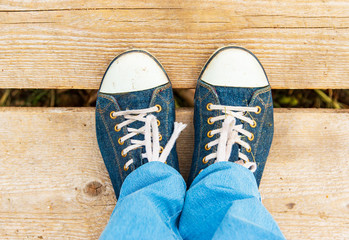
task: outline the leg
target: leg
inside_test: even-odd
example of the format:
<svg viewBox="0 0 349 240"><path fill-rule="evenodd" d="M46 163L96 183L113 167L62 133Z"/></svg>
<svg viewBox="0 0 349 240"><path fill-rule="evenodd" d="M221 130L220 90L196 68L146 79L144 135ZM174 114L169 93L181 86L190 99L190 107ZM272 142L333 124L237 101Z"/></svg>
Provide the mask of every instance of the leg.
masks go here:
<svg viewBox="0 0 349 240"><path fill-rule="evenodd" d="M187 193L183 210L180 221L179 229L183 239L284 239L281 231L272 217L261 203L256 181L252 173L244 167L234 163L228 162L220 162L212 165L201 172L194 181Z"/></svg>
<svg viewBox="0 0 349 240"><path fill-rule="evenodd" d="M96 109L96 131L99 148L110 177L118 201L109 223L101 237L103 239L180 239L177 226L180 213L183 205L186 186L179 172L177 153L175 147L175 142L181 131L185 128L184 124L174 122L175 110L172 87L167 75L160 63L149 53L142 50L131 50L121 54L114 59L108 68L104 76L97 96Z"/></svg>
<svg viewBox="0 0 349 240"><path fill-rule="evenodd" d="M204 67L198 79L195 96L194 118L195 140L193 160L188 182L191 185L187 194L180 222L180 232L184 239L278 239L283 237L276 223L261 203L258 188L263 172L273 137L273 105L270 86L263 67L255 56L245 49L229 46L220 49L213 54Z"/></svg>
<svg viewBox="0 0 349 240"><path fill-rule="evenodd" d="M165 164L157 162L151 162L140 167L129 175L125 180L122 186L119 199L108 224L100 238L101 239L181 239L178 230L178 222L179 216L183 207L186 186L182 177L174 168L170 167Z"/></svg>

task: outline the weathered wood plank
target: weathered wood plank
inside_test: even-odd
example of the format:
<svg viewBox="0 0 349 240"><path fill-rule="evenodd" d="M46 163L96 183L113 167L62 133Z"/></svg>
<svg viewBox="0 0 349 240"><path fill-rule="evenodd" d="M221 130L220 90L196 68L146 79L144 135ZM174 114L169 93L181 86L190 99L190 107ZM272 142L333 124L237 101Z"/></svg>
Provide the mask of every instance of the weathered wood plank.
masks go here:
<svg viewBox="0 0 349 240"><path fill-rule="evenodd" d="M269 1L225 1L221 0L211 1L174 1L170 0L134 1L71 1L50 0L45 2L31 1L8 1L0 4L0 67L0 88L59 88L96 89L108 64L118 53L131 48L143 48L149 50L162 62L170 77L175 88L193 88L199 73L206 60L214 50L225 45L238 45L251 49L264 64L273 88L349 88L349 70L348 66L349 56L349 2L333 0L327 1Z"/></svg>
<svg viewBox="0 0 349 240"><path fill-rule="evenodd" d="M146 1L132 0L127 1L103 0L91 0L87 2L80 0L47 0L43 1L29 0L22 1L20 0L8 0L8 1L0 3L0 11L30 11L75 10L98 9L183 9L194 9L201 8L214 10L223 8L228 9L234 7L232 10L236 12L240 10L247 11L252 15L278 15L275 13L282 13L285 15L297 17L303 17L308 15L312 16L343 17L347 17L348 16L343 7L347 7L347 3L345 1L337 0L325 0L327 1L315 0L310 1L298 0L294 1L290 0L285 0L281 2L274 1L252 0L248 2L235 0L231 1L221 0L204 1L200 0L183 1L159 0L150 0ZM321 13L327 13L322 15Z"/></svg>
<svg viewBox="0 0 349 240"><path fill-rule="evenodd" d="M44 239L96 239L103 229L115 204L115 199L109 178L99 152L95 136L94 115L94 108L0 108L0 239L32 239L40 237ZM321 110L283 110L277 109L275 115L275 137L261 186L261 191L264 204L278 222L287 239L344 239L348 236L349 170L348 156L349 152L349 111ZM177 120L190 124L178 140L180 163L183 175L187 177L191 159L193 140L192 110L177 110Z"/></svg>

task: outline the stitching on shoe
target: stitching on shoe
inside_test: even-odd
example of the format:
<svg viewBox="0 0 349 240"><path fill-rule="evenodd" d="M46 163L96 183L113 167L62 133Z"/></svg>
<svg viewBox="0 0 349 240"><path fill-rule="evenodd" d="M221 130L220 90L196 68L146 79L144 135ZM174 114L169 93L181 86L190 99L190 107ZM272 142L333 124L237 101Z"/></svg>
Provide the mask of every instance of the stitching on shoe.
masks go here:
<svg viewBox="0 0 349 240"><path fill-rule="evenodd" d="M160 87L159 87L153 91L150 103L150 105L154 105L155 98L158 96L161 97L161 95L157 95L159 92L167 89L171 87L171 84L167 83L169 84L164 85L166 86ZM171 101L173 98L172 96Z"/></svg>
<svg viewBox="0 0 349 240"><path fill-rule="evenodd" d="M111 102L109 103L103 108L100 107L100 103L97 105L99 105L99 109L97 109L98 112L102 114L103 113L105 113L105 111L112 103Z"/></svg>
<svg viewBox="0 0 349 240"><path fill-rule="evenodd" d="M160 92L161 91L165 90L171 87L171 84L167 83L169 84L167 84L162 87L158 87L153 93L153 95L154 95Z"/></svg>
<svg viewBox="0 0 349 240"><path fill-rule="evenodd" d="M210 93L213 93L214 94L216 99L219 105L219 103L220 103L216 93L212 88L212 87L209 86L205 84L200 80L199 85L207 89L208 90L208 94L207 92L203 97L202 95L201 99L205 99Z"/></svg>
<svg viewBox="0 0 349 240"><path fill-rule="evenodd" d="M271 91L271 87L269 85L267 88L261 89L258 90L253 93L253 96L250 102L253 102L255 98L259 97L259 95L265 93L269 91ZM262 103L264 106L263 102L262 100Z"/></svg>
<svg viewBox="0 0 349 240"><path fill-rule="evenodd" d="M160 95L159 92L162 91L166 90L170 88L171 88L171 84L169 83L162 87L158 87L157 89L153 91L152 96L150 103L150 105L154 105L155 101L156 103L156 98L160 98L163 102L165 102L167 106L166 108L166 112L164 119L163 127L166 133L162 133L164 137L169 138L168 134L169 126L169 120L168 122L169 117L169 113L170 109L169 106L172 99L173 101L173 94L171 100L167 100ZM173 157L172 156L170 153L169 158ZM173 148L171 151L172 152Z"/></svg>
<svg viewBox="0 0 349 240"><path fill-rule="evenodd" d="M265 106L267 108L271 107L273 102L272 99L271 93L268 97L268 101Z"/></svg>
<svg viewBox="0 0 349 240"><path fill-rule="evenodd" d="M266 104L265 103L260 97L260 95L258 95L257 98L262 104L266 109Z"/></svg>
<svg viewBox="0 0 349 240"><path fill-rule="evenodd" d="M257 135L258 133L256 140L256 145L255 143L256 148L254 150L255 154L257 151L258 146L259 148L259 144L261 137L262 133L261 135L262 130L265 120L267 113L267 111L264 111L263 115L260 122L261 122L260 125L260 127L258 129Z"/></svg>
<svg viewBox="0 0 349 240"><path fill-rule="evenodd" d="M114 159L116 164L118 165L119 171L120 176L122 177L122 172L121 167L117 160L119 160L115 146L111 136L110 133L108 126L103 115L101 113L101 117L105 127L106 128L109 140L112 145L112 146L114 153L115 158Z"/></svg>
<svg viewBox="0 0 349 240"><path fill-rule="evenodd" d="M251 150L251 154L250 152L253 162L257 163L255 159L255 155Z"/></svg>
<svg viewBox="0 0 349 240"><path fill-rule="evenodd" d="M120 106L114 101L115 99L109 96L105 95L99 95L98 97L106 99L112 102L109 104L114 104L116 109L119 110L120 110ZM103 111L105 111L106 107L105 108L104 106ZM109 106L111 105L106 105Z"/></svg>

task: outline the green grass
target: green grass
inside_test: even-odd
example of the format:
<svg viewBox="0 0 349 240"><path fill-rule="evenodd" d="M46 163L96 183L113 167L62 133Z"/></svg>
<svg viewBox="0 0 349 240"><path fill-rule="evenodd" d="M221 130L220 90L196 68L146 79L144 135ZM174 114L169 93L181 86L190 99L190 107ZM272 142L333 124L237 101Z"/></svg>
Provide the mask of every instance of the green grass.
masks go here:
<svg viewBox="0 0 349 240"><path fill-rule="evenodd" d="M0 92L0 106L40 107L84 107L95 106L97 90L63 90L31 89L27 90L13 89L2 89ZM341 109L349 108L349 90L317 90L273 90L274 107L299 108L330 108ZM183 107L190 106L190 104L175 94L176 107Z"/></svg>

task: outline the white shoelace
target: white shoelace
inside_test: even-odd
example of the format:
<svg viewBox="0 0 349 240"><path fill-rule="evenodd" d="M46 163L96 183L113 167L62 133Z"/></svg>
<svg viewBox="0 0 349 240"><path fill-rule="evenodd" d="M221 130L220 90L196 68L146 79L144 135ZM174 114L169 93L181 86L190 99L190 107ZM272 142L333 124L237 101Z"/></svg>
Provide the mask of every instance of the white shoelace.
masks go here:
<svg viewBox="0 0 349 240"><path fill-rule="evenodd" d="M207 162L212 159L216 159L215 162L228 161L230 156L233 144L238 144L243 147L249 152L252 150L249 144L241 139L242 134L243 135L247 136L249 140L253 140L254 136L252 133L244 129L243 128L243 124L236 125L236 119L239 119L248 123L253 127L256 127L256 122L250 118L246 116L244 116L244 112L249 112L260 113L260 107L243 107L229 106L208 104L207 107L208 110L222 110L223 115L212 117L208 119L208 123L212 124L217 121L224 120L222 124L222 128L209 131L208 136L211 137L214 135L219 133L220 135L217 139L212 141L208 143L205 147L208 150L213 146L217 145L217 152L212 153L206 156L203 161ZM243 166L247 168L253 172L258 168L255 162L250 162L247 156L239 151L238 156L240 160L244 162Z"/></svg>
<svg viewBox="0 0 349 240"><path fill-rule="evenodd" d="M153 107L144 109L134 110L128 110L116 112L111 112L111 117L115 118L118 116L124 116L125 120L115 126L115 131L120 131L121 128L130 124L136 121L140 121L145 123L144 126L138 129L127 127L128 134L118 139L119 144L122 145L126 140L130 139L132 143L127 147L123 149L121 154L125 157L129 151L145 146L145 153L142 154L142 158L147 158L149 162L153 161L157 161L165 163L177 139L186 126L186 124L175 122L174 125L174 130L169 140L164 148L160 147L160 136L158 126L160 125L160 121L153 115L148 113L161 111L161 107L157 105ZM128 170L129 166L135 162L131 159L125 163L124 168L126 170ZM137 134L144 134L144 140L140 140L132 139Z"/></svg>

